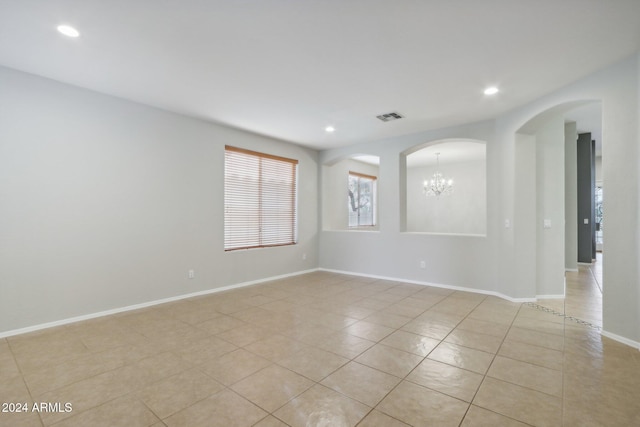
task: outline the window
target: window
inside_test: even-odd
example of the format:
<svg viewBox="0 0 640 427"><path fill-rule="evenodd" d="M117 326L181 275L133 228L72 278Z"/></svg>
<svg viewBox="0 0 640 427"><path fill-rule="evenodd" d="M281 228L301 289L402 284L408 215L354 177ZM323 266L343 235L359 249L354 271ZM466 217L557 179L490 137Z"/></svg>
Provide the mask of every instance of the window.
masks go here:
<svg viewBox="0 0 640 427"><path fill-rule="evenodd" d="M294 160L232 147L225 146L225 194L224 198L225 210L224 225L225 229L224 242L225 251L295 244L297 240L297 202L296 198L297 170L298 161Z"/></svg>
<svg viewBox="0 0 640 427"><path fill-rule="evenodd" d="M374 226L376 221L376 185L377 177L349 171L348 180L348 195L349 227Z"/></svg>

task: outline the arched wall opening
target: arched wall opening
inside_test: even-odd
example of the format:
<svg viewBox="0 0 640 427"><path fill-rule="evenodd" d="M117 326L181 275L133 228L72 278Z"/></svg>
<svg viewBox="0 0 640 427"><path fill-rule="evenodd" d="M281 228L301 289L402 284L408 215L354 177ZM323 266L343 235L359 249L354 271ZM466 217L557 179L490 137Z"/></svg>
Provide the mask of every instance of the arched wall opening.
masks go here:
<svg viewBox="0 0 640 427"><path fill-rule="evenodd" d="M595 137L601 139L601 102L592 100L582 100L559 104L536 115L517 129L515 136L514 165L514 234L517 257L518 282L535 291L538 299L564 298L566 293L565 286L565 271L577 271L578 233L583 226L592 227L591 217L588 224L579 221L578 204L578 171L581 167L578 157L578 135L592 129ZM593 162L595 169L595 150Z"/></svg>
<svg viewBox="0 0 640 427"><path fill-rule="evenodd" d="M321 181L322 189L322 230L379 231L378 209L379 203L378 185L380 160L378 156L366 154L355 154L334 159L322 165L322 177Z"/></svg>
<svg viewBox="0 0 640 427"><path fill-rule="evenodd" d="M403 153L405 186L401 190L405 192L406 201L404 231L413 232L485 236L487 228L487 204L486 141L472 139L450 139L431 141L410 148ZM438 194L430 188L438 172L448 183L451 179L452 191L448 194Z"/></svg>

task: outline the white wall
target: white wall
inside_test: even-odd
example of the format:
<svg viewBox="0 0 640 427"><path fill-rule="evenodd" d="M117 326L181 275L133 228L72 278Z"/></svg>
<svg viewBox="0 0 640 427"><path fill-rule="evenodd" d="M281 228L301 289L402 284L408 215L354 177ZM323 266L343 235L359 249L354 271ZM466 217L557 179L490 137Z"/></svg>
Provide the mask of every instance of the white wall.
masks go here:
<svg viewBox="0 0 640 427"><path fill-rule="evenodd" d="M322 219L323 229L328 230L349 230L348 219L349 211L347 201L348 176L350 171L378 177L378 189L380 180L378 166L350 159L346 159L330 165L323 165L322 184ZM379 222L373 227L368 227L369 230L378 230L379 226Z"/></svg>
<svg viewBox="0 0 640 427"><path fill-rule="evenodd" d="M448 139L467 139L487 141L487 188L491 187L497 177L491 170L499 151L492 148L493 122L484 122L377 141L321 152L320 161L324 164L331 164L336 160L360 153L366 153L379 156L381 160L378 204L380 231L376 233L354 233L331 230L323 230L320 237L320 266L328 269L440 284L468 287L484 290L494 290L496 285L495 277L496 273L495 266L488 262L494 249L494 240L487 237L461 235L457 236L447 236L421 233L403 232L406 218L406 205L400 201L406 198L406 160L403 153L411 148L433 141ZM497 205L490 203L497 195L491 192L487 196L488 210L497 209ZM422 260L426 261L426 269L419 268ZM489 234L493 226L488 223L487 228Z"/></svg>
<svg viewBox="0 0 640 427"><path fill-rule="evenodd" d="M423 194L423 183L426 179L430 179L436 171L436 166L407 167L407 182L406 186L407 202L407 219L406 230L412 232L426 232L468 234L482 235L486 234L486 160L481 160L441 164L440 171L445 178L452 178L454 182L454 190L452 194L438 197L428 197Z"/></svg>
<svg viewBox="0 0 640 427"><path fill-rule="evenodd" d="M513 217L518 221L509 225L514 231L514 249L515 273L514 288L523 290L530 294L537 294L538 274L538 247L537 176L537 143L535 135L516 133L515 138L515 154L514 158L515 182L514 206Z"/></svg>
<svg viewBox="0 0 640 427"><path fill-rule="evenodd" d="M537 273L536 296L564 296L565 250L565 188L564 184L565 174L565 157L564 120L561 115L557 115L536 132L536 190L537 218L536 222L537 238ZM547 227L543 224L548 221Z"/></svg>
<svg viewBox="0 0 640 427"><path fill-rule="evenodd" d="M565 269L573 271L578 269L577 259L578 255L577 243L578 239L577 234L578 227L577 212L577 126L575 122L565 123Z"/></svg>
<svg viewBox="0 0 640 427"><path fill-rule="evenodd" d="M640 244L637 244L635 253L631 254L636 257L631 259L635 261L636 268L635 272L636 276L635 284L636 296L636 312L635 321L636 328L635 332L636 340L640 342ZM640 117L637 116L640 115L640 52L636 57L635 71L636 75L636 118L636 140L638 145L640 145ZM635 241L640 243L640 215L636 215L636 226ZM640 172L640 148L636 148L636 161L635 170ZM640 193L640 173L637 172L636 179L636 194ZM640 194L635 202L635 211L640 213ZM607 196L605 192L607 190L603 181L603 216L604 214L604 201ZM633 322L631 313L624 316L618 316L621 318L626 318ZM603 166L603 176L607 173ZM628 335L621 335L633 339ZM607 238L603 236L603 240Z"/></svg>
<svg viewBox="0 0 640 427"><path fill-rule="evenodd" d="M607 241L603 267L604 279L603 313L604 333L640 342L639 301L640 275L637 267L640 253L638 249L638 226L637 205L639 197L638 174L638 147L640 143L638 136L638 80L638 55L607 68L496 119L496 131L507 147L511 145L509 135L536 115L557 107L567 105L567 112L577 102L601 101L603 110L603 184L607 191L604 202L604 208L607 213ZM510 251L507 246L504 252L507 265L511 265ZM507 201L505 209L516 202L510 201L506 191ZM508 266L504 271L504 277L508 278L509 270Z"/></svg>
<svg viewBox="0 0 640 427"><path fill-rule="evenodd" d="M608 219L605 245L603 314L605 333L640 342L640 174L640 117L640 56L636 55L492 120L359 144L317 153L303 148L162 111L6 69L0 69L0 319L0 332L118 307L317 267L497 292L516 298L532 298L537 291L529 281L519 281L537 260L521 257L532 249L526 224L531 213L518 208L517 129L547 109L583 101L603 102L603 184L606 189L604 208ZM467 138L487 141L487 237L431 235L403 232L406 215L406 171L404 153L412 147L448 138ZM300 159L300 245L273 249L224 253L222 246L223 147L225 143ZM380 232L369 234L318 229L318 160L323 164L364 152L380 156L379 214ZM186 270L196 269L196 280L186 280ZM419 268L419 260L426 260L426 269Z"/></svg>
<svg viewBox="0 0 640 427"><path fill-rule="evenodd" d="M317 267L318 167L315 151L92 92L5 68L0 68L0 332L160 299L309 269ZM223 249L223 169L225 144L292 158L299 159L299 244L295 246L225 253ZM196 279L187 280L187 269L195 269Z"/></svg>
<svg viewBox="0 0 640 427"><path fill-rule="evenodd" d="M599 156L595 158L595 168L596 174L595 181L596 179L596 184L600 184L602 180L602 156Z"/></svg>
<svg viewBox="0 0 640 427"><path fill-rule="evenodd" d="M603 329L608 332L640 342L640 275L638 269L640 259L638 211L640 200L640 186L638 170L638 161L640 141L640 109L638 56L631 62L627 61L609 70L611 82L603 102L603 129L602 168L603 192L603 210L607 216L605 251L607 255L603 259L603 281L604 285L603 304ZM603 73L599 73L596 78L601 77Z"/></svg>

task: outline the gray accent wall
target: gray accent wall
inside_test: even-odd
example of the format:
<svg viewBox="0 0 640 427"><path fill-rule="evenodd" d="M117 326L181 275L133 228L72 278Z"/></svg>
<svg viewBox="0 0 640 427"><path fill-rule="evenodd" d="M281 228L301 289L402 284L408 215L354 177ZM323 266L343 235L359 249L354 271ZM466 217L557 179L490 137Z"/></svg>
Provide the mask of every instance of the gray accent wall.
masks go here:
<svg viewBox="0 0 640 427"><path fill-rule="evenodd" d="M582 133L578 135L577 143L577 210L578 232L577 236L578 246L578 262L585 263L591 263L595 256L595 217L594 194L595 172L595 147L590 133Z"/></svg>
<svg viewBox="0 0 640 427"><path fill-rule="evenodd" d="M578 222L577 203L577 126L575 122L565 123L565 269L576 272L578 268L577 239Z"/></svg>

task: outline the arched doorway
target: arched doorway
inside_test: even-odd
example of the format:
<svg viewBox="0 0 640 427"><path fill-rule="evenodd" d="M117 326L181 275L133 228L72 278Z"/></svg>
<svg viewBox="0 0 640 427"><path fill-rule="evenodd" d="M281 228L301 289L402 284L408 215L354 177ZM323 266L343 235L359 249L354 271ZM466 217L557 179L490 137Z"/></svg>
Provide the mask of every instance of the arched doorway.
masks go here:
<svg viewBox="0 0 640 427"><path fill-rule="evenodd" d="M592 269L596 264L596 163L602 152L601 103L597 101L579 101L562 104L546 110L529 120L517 130L515 137L515 207L517 227L515 233L516 244L520 249L519 253L528 253L534 261L528 262L519 276L535 287L537 298L541 304L567 315L580 318L598 326L602 326L602 302L601 275L597 280L593 273L602 270ZM583 252L589 251L585 262Z"/></svg>

